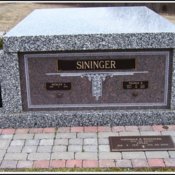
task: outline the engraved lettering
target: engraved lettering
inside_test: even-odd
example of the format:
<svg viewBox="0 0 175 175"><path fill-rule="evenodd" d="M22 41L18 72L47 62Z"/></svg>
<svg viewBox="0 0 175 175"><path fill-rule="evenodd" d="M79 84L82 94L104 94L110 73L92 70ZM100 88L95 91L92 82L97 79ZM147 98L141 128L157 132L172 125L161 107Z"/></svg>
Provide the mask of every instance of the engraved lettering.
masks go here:
<svg viewBox="0 0 175 175"><path fill-rule="evenodd" d="M111 61L111 68L117 69L116 68L116 62L115 61Z"/></svg>
<svg viewBox="0 0 175 175"><path fill-rule="evenodd" d="M107 60L89 60L85 59L87 60L58 60L58 71L75 70L111 70L120 69L124 70L131 69L135 69L135 59L125 59Z"/></svg>
<svg viewBox="0 0 175 175"><path fill-rule="evenodd" d="M96 61L93 61L92 68L93 69L98 69L98 65Z"/></svg>
<svg viewBox="0 0 175 175"><path fill-rule="evenodd" d="M99 64L99 65L101 69L106 68L104 63L106 63L104 61L100 61Z"/></svg>
<svg viewBox="0 0 175 175"><path fill-rule="evenodd" d="M76 69L82 69L81 61L77 61L77 64Z"/></svg>
<svg viewBox="0 0 175 175"><path fill-rule="evenodd" d="M125 81L127 82L123 82L123 88L126 89L147 89L148 87L148 81Z"/></svg>
<svg viewBox="0 0 175 175"><path fill-rule="evenodd" d="M172 138L169 136L115 136L117 137L112 136L108 138L110 139L109 140L110 146L111 151L120 151L142 150L152 150L156 149L158 150L169 149L173 149L174 151L175 147ZM122 145L122 147L119 147L119 145ZM129 144L129 148L128 146Z"/></svg>
<svg viewBox="0 0 175 175"><path fill-rule="evenodd" d="M111 68L110 65L110 61L106 61L105 63L105 67L106 69L110 69Z"/></svg>
<svg viewBox="0 0 175 175"><path fill-rule="evenodd" d="M62 82L54 83L56 82L49 83L51 82L47 82L46 85L46 89L49 90L70 90L71 88L71 83L69 82L66 83Z"/></svg>
<svg viewBox="0 0 175 175"><path fill-rule="evenodd" d="M88 62L85 61L84 64L84 69L89 69L90 68L90 64L89 66Z"/></svg>
<svg viewBox="0 0 175 175"><path fill-rule="evenodd" d="M116 69L116 61L112 61L106 60L105 61L101 60L102 61L96 60L98 61L77 61L76 65L78 66L76 68L79 70L94 70L98 69L96 70L101 69Z"/></svg>

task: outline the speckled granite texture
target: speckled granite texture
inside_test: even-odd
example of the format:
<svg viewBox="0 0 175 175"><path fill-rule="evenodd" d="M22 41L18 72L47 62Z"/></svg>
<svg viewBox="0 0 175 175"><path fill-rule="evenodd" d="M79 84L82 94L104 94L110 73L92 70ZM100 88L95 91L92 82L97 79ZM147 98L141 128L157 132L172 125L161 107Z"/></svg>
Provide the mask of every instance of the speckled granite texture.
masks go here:
<svg viewBox="0 0 175 175"><path fill-rule="evenodd" d="M30 112L17 114L1 115L0 118L0 128L12 128L43 127L54 127L77 126L114 126L119 125L117 126L138 125L144 125L163 124L161 125L175 124L175 118L174 120L175 112L175 111L167 110L144 110L122 111L117 111L75 111L65 112L67 111L61 112Z"/></svg>
<svg viewBox="0 0 175 175"><path fill-rule="evenodd" d="M2 59L3 57L3 78L1 86L2 86L2 96L3 108L5 109L5 113L17 113L22 111L21 93L20 90L20 82L19 71L18 58L16 53L4 53Z"/></svg>
<svg viewBox="0 0 175 175"><path fill-rule="evenodd" d="M142 34L138 34L104 34L80 35L48 36L35 36L29 37L31 36L23 37L4 37L4 52L17 52L46 51L63 51L70 50L68 51L91 50L107 50L112 49L110 50L123 49L143 49L166 48L175 48L175 33L148 33Z"/></svg>
<svg viewBox="0 0 175 175"><path fill-rule="evenodd" d="M171 103L170 109L164 110L116 110L111 111L107 110L93 111L76 111L36 112L23 112L22 107L20 83L19 65L18 58L18 52L27 52L74 51L95 51L110 50L115 51L120 50L124 51L130 49L171 49L175 48L175 26L163 18L152 11L144 7L116 7L112 8L99 8L73 9L37 10L22 21L13 29L4 36L4 53L0 57L0 62L2 75L0 77L2 88L3 107L0 111L0 128L16 127L47 127L70 126L110 125L141 125L164 124L175 124L175 50L173 56L173 63L172 80L171 84L172 90L170 99ZM51 17L52 16L57 17L57 20ZM63 21L65 25L60 25ZM79 15L83 12L84 15ZM54 19L54 26L52 23ZM99 15L94 15L95 13Z"/></svg>

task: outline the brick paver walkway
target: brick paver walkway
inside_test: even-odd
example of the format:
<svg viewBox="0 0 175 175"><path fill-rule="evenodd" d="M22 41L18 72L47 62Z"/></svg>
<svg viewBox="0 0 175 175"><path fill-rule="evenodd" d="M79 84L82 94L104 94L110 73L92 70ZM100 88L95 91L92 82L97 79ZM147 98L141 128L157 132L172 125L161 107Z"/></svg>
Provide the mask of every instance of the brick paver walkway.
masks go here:
<svg viewBox="0 0 175 175"><path fill-rule="evenodd" d="M19 129L0 129L0 169L9 168L61 168L66 167L70 168L75 167L81 168L82 167L126 167L130 168L143 167L175 167L175 151L150 151L128 152L110 152L108 136L122 136L153 135L171 135L175 143L175 125L164 126L160 125L155 125L153 126L136 126L96 127L73 127L51 128L41 128Z"/></svg>

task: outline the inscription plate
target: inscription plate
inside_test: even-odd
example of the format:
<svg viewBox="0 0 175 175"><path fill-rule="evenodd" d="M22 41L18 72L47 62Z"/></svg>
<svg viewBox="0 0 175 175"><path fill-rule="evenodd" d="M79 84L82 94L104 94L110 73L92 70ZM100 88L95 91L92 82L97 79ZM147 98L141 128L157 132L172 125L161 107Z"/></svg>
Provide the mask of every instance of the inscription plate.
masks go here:
<svg viewBox="0 0 175 175"><path fill-rule="evenodd" d="M117 136L119 137L115 136L117 137L109 137L110 150L113 152L118 151L145 151L150 150L148 151L155 150L175 150L175 146L173 142L171 137L169 136Z"/></svg>
<svg viewBox="0 0 175 175"><path fill-rule="evenodd" d="M148 81L126 81L128 82L123 82L123 88L126 89L147 89L148 87Z"/></svg>
<svg viewBox="0 0 175 175"><path fill-rule="evenodd" d="M58 71L63 71L74 70L78 71L87 70L85 71L92 70L120 70L131 69L135 69L135 59L124 59L110 60L112 59L106 60L102 60L104 59L98 60L92 60L86 59L88 60L58 60Z"/></svg>
<svg viewBox="0 0 175 175"><path fill-rule="evenodd" d="M71 83L69 82L65 83L61 82L54 82L50 83L46 83L46 89L49 90L70 90L71 88Z"/></svg>

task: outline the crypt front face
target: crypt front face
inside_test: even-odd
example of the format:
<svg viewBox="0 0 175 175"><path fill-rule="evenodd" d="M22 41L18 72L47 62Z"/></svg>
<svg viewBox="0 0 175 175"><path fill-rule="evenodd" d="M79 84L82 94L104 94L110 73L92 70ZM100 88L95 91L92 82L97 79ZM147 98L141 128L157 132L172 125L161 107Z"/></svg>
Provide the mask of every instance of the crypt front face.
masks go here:
<svg viewBox="0 0 175 175"><path fill-rule="evenodd" d="M170 78L169 73L171 68L170 65L170 58L171 54L170 50L160 51L153 50L153 51L146 50L142 51L132 51L112 52L108 51L104 52L85 52L81 53L77 52L67 53L31 53L19 53L21 86L23 109L24 111L45 110L75 109L79 108L84 109L92 108L91 109L103 108L120 109L128 108L130 109L145 108L169 108L170 102Z"/></svg>

